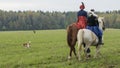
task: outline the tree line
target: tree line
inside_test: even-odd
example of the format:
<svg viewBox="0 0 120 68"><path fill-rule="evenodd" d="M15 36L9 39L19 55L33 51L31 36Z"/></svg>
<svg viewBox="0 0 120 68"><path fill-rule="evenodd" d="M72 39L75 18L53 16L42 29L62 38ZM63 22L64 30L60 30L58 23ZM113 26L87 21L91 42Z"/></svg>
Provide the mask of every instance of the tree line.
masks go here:
<svg viewBox="0 0 120 68"><path fill-rule="evenodd" d="M9 30L41 30L45 29L43 30L48 29L64 29L70 24L77 21L77 12L59 12L55 11L51 12L35 11L6 11L0 10L0 31ZM107 28L120 28L120 10L116 11L111 11L101 12L97 12L98 15L101 16L105 17L105 24Z"/></svg>

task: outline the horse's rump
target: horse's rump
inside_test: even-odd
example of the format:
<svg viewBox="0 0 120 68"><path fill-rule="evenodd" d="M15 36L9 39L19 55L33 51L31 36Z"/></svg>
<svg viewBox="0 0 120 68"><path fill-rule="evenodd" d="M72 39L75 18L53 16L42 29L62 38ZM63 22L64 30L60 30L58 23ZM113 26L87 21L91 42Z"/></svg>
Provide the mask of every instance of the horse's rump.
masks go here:
<svg viewBox="0 0 120 68"><path fill-rule="evenodd" d="M88 44L93 44L94 45L98 43L98 39L96 35L95 36L95 32L94 34L91 30L87 29L80 29L78 32L77 37L78 43L81 44L83 43Z"/></svg>

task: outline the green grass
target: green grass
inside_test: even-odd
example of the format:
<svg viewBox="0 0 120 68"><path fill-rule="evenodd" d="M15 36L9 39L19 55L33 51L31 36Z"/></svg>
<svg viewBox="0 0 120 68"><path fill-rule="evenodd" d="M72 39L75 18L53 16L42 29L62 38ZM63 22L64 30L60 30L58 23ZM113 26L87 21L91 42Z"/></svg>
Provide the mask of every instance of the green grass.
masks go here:
<svg viewBox="0 0 120 68"><path fill-rule="evenodd" d="M0 32L0 68L119 68L120 66L120 30L118 29L107 29L104 33L104 41L105 45L101 48L101 52L103 56L95 59L93 56L95 52L95 47L93 46L91 47L91 51L92 57L88 60L84 60L84 58L81 59L83 59L82 61L78 61L75 57L74 54L71 60L69 62L67 59L69 52L69 48L66 42L66 30L40 30L35 34L31 31L10 31ZM31 47L29 48L25 48L21 45L25 42L28 42L26 41L31 41ZM77 50L77 46L76 44L76 48Z"/></svg>

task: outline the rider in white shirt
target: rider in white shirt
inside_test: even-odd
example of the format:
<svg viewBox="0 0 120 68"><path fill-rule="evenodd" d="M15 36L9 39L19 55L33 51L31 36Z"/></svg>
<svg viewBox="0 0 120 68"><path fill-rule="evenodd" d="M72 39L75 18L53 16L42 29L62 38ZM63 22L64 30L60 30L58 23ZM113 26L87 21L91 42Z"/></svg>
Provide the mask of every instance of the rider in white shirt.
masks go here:
<svg viewBox="0 0 120 68"><path fill-rule="evenodd" d="M91 10L89 13L98 18L98 15L94 13L96 12L94 11L96 10L92 9Z"/></svg>
<svg viewBox="0 0 120 68"><path fill-rule="evenodd" d="M85 28L89 29L95 33L99 39L98 45L99 44L104 44L102 41L102 37L103 33L102 32L99 28L98 16L99 15L95 14L94 9L91 9L91 12L90 10L88 18L87 27Z"/></svg>

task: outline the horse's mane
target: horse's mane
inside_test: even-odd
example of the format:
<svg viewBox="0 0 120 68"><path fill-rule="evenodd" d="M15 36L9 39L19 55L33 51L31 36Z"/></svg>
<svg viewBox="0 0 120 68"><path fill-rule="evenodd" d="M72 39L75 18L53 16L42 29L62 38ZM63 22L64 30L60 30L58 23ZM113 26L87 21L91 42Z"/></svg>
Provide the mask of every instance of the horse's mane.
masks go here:
<svg viewBox="0 0 120 68"><path fill-rule="evenodd" d="M98 27L102 30L105 30L105 26L104 17L98 17L99 25L101 27Z"/></svg>

